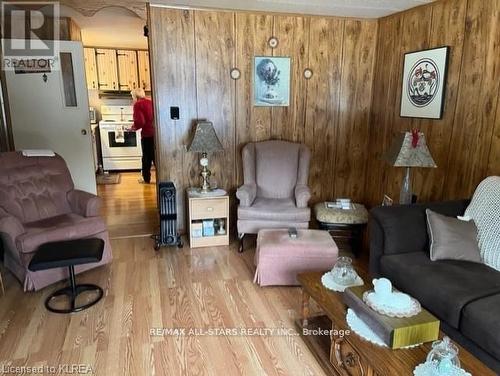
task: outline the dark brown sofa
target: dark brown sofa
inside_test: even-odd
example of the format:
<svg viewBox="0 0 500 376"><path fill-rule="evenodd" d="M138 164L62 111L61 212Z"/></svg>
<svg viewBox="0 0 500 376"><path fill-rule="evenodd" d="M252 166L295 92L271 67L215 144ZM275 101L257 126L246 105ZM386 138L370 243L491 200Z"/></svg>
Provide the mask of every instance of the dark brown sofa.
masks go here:
<svg viewBox="0 0 500 376"><path fill-rule="evenodd" d="M441 329L453 339L466 348L496 372L500 373L500 320L498 319L500 311L500 273L484 264L453 260L431 261L429 257L429 239L427 233L426 208L447 216L463 215L468 204L467 200L457 201L375 208L371 211L370 222L370 270L373 276L384 276L390 279L396 287L410 294L419 300L422 305L441 320Z"/></svg>

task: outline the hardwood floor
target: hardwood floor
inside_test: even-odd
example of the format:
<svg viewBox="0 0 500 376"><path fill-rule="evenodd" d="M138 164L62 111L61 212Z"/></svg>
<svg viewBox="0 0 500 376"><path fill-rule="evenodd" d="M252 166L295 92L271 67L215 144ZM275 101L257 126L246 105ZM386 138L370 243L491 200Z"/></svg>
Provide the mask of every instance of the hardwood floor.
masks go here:
<svg viewBox="0 0 500 376"><path fill-rule="evenodd" d="M140 172L121 172L121 182L118 184L98 185L98 194L103 200L102 214L106 219L111 238L149 235L156 231L158 224L158 213L156 203L156 182L154 170L152 173L152 184L141 184L137 182L140 177Z"/></svg>
<svg viewBox="0 0 500 376"><path fill-rule="evenodd" d="M49 313L43 306L44 297L60 286L51 286L37 293L23 294L20 284L7 272L3 274L7 292L0 300L0 366L41 366L80 365L91 368L93 375L320 375L325 374L299 336L150 336L150 330L154 328L294 328L293 322L300 312L300 289L296 287L279 287L261 288L253 283L253 248L242 254L236 253L236 244L226 247L190 249L187 245L180 251L175 248L163 248L155 254L152 240L147 237L112 239L114 258L112 264L86 273L77 277L79 282L98 283L105 291L105 296L99 304L89 310L73 315L60 315Z"/></svg>
<svg viewBox="0 0 500 376"><path fill-rule="evenodd" d="M54 367L49 374L134 375L324 375L317 361L298 335L203 335L151 335L151 329L190 329L203 330L227 328L233 331L267 329L278 329L295 334L294 320L299 317L301 306L301 290L297 287L275 287L261 288L253 283L255 238L246 240L246 252L238 254L236 242L228 246L190 249L186 243L183 249L163 248L158 252L153 251L153 242L149 236L157 227L156 186L137 184L139 173L122 173L121 184L98 186L98 194L104 199L103 212L109 227L114 258L111 264L85 273L77 277L78 283L96 283L104 289L104 299L89 310L73 315L60 315L49 313L44 306L45 297L65 283L50 286L36 293L24 293L19 282L0 265L5 285L5 295L0 296L0 374L7 374L4 367ZM9 374L30 374L26 370Z"/></svg>

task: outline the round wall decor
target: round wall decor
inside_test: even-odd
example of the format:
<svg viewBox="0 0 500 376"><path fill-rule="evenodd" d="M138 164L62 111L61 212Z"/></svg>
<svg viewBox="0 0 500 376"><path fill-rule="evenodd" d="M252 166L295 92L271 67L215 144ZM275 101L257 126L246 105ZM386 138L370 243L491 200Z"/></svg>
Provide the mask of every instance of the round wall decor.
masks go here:
<svg viewBox="0 0 500 376"><path fill-rule="evenodd" d="M310 68L306 68L303 73L305 79L309 79L313 76L313 72Z"/></svg>
<svg viewBox="0 0 500 376"><path fill-rule="evenodd" d="M237 68L232 68L230 72L230 75L233 80L236 80L240 78L241 77L241 73L239 69Z"/></svg>
<svg viewBox="0 0 500 376"><path fill-rule="evenodd" d="M278 46L279 42L277 38L273 36L274 37L269 38L268 43L269 46L274 49L275 48Z"/></svg>

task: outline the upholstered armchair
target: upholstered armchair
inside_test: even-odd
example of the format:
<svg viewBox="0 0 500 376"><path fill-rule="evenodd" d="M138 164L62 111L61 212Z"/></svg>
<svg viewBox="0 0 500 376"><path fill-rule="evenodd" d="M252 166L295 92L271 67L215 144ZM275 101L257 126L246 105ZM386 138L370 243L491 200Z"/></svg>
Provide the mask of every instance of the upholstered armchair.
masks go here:
<svg viewBox="0 0 500 376"><path fill-rule="evenodd" d="M307 185L308 180L310 157L310 151L305 145L282 141L265 141L246 144L242 151L244 185L238 189L236 195L239 200L237 227L240 241L239 251L243 252L243 239L246 234L256 234L261 229L294 227L299 228L308 228L310 219L310 209L307 204L311 196Z"/></svg>
<svg viewBox="0 0 500 376"><path fill-rule="evenodd" d="M112 258L111 249L106 226L99 214L101 200L95 195L75 189L65 162L60 156L48 157L24 157L20 152L0 153L0 238L4 251L4 264L23 285L25 291L34 291L68 277L67 268L53 269L35 272L28 270L29 263L40 245L49 242L91 237L104 239L105 245L103 257L101 263L81 265L75 268L75 272L81 272L110 262Z"/></svg>

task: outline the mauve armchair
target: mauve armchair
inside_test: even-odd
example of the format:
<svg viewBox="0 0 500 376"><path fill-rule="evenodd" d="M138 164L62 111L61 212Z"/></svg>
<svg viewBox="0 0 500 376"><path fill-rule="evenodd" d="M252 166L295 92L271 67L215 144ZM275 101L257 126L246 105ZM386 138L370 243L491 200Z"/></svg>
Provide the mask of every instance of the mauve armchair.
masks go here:
<svg viewBox="0 0 500 376"><path fill-rule="evenodd" d="M74 271L78 273L111 262L112 256L106 225L99 215L101 199L92 194L75 189L65 162L60 156L48 157L25 157L19 152L0 153L0 239L4 252L4 264L23 285L25 291L34 291L69 277L67 267L34 272L28 270L28 266L37 249L43 243L89 237L103 239L105 244L102 262L77 266Z"/></svg>
<svg viewBox="0 0 500 376"><path fill-rule="evenodd" d="M245 234L256 234L260 229L281 228L293 227L298 228L308 228L310 219L310 209L307 204L311 196L308 184L310 156L310 151L305 145L275 140L246 144L242 151L244 185L237 190L236 195L239 200L237 225L240 242L239 252L243 252L243 241Z"/></svg>

